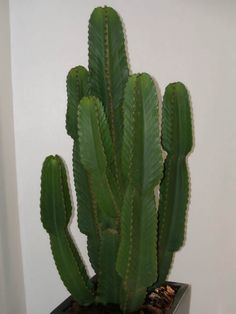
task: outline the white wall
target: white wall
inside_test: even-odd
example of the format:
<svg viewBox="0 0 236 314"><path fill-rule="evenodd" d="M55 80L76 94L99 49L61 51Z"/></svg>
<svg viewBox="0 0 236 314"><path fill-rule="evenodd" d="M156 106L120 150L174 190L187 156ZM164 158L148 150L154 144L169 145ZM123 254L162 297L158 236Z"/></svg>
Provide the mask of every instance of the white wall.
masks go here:
<svg viewBox="0 0 236 314"><path fill-rule="evenodd" d="M2 0L0 3L0 314L25 314L24 286L23 281L22 265L19 232L19 228L17 200L15 158L14 137L13 112L12 103L11 77L10 54L10 38L9 9L8 0Z"/></svg>
<svg viewBox="0 0 236 314"><path fill-rule="evenodd" d="M235 91L236 63L236 1L206 0L150 0L142 1L128 0L106 1L106 5L112 5L122 16L125 24L128 41L129 54L133 72L147 71L156 78L162 91L168 82L180 80L186 84L191 92L193 107L195 130L195 149L189 160L192 180L192 198L188 218L187 243L177 256L169 279L192 283L192 301L191 314L205 313L234 314L236 303L234 294L236 283L236 228L235 193L236 171L235 163L236 143L235 139L236 129L235 118L236 114ZM47 313L67 295L55 269L50 252L48 238L41 225L39 214L39 189L41 164L46 154L57 153L63 156L71 170L71 140L67 137L64 128L66 105L65 78L68 70L73 66L79 64L87 65L87 26L89 15L95 6L104 4L104 1L84 0L61 1L57 0L11 0L11 22L14 112L20 220L27 309L27 314L36 314ZM86 241L77 233L76 237L84 255Z"/></svg>

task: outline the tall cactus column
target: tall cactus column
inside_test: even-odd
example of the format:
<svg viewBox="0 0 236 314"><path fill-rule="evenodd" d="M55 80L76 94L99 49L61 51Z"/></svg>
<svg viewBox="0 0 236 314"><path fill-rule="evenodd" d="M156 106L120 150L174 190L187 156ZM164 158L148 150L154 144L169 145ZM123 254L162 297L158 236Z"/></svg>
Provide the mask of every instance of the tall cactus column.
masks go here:
<svg viewBox="0 0 236 314"><path fill-rule="evenodd" d="M111 8L105 7L103 8L96 8L91 15L89 22L89 62L90 84L90 90L91 94L101 100L108 122L114 147L113 166L114 173L119 189L121 189L120 166L120 155L122 139L123 120L122 113L122 105L124 94L124 89L128 78L129 72L127 58L125 48L124 34L121 20L117 13Z"/></svg>
<svg viewBox="0 0 236 314"><path fill-rule="evenodd" d="M122 24L118 15L112 8L102 7L94 9L89 22L89 72L81 66L74 69L69 73L67 81L68 102L67 119L67 131L74 139L73 162L74 179L76 188L78 205L78 223L80 230L88 236L88 251L91 263L96 273L99 284L97 300L104 303L108 301L119 304L119 277L114 267L118 249L120 228L119 223L123 196L120 168L120 156L123 120L121 108L124 90L129 75ZM101 151L104 150L106 163L101 180L98 176L98 172L88 169L88 162L83 163L81 147L84 147L83 155L90 146L85 141L89 138L86 128L83 132L82 123L86 117L85 111L90 105L96 107L92 121L97 124L97 135L101 142ZM88 95L94 95L99 99L88 98L79 104L81 108L79 117L80 135L80 145L78 140L77 115L78 105L82 97ZM87 118L94 110L90 107L91 111L87 113ZM116 215L108 216L112 210Z"/></svg>
<svg viewBox="0 0 236 314"><path fill-rule="evenodd" d="M160 190L159 219L159 235L158 256L159 272L158 283L160 284L164 282L168 274L174 253L183 245L184 238L186 213L189 196L189 180L188 169L186 163L186 158L192 147L192 132L191 113L189 96L185 87L181 82L169 84L167 87L164 96L162 118L162 145L167 154L164 166L164 175L161 183Z"/></svg>
<svg viewBox="0 0 236 314"><path fill-rule="evenodd" d="M157 252L156 248L157 238L157 214L154 193L155 186L159 184L162 176L162 155L159 134L159 123L158 106L156 90L154 83L148 74L139 74L130 77L125 90L124 110L124 133L122 151L122 169L125 180L126 191L122 210L121 229L121 240L117 262L117 271L121 276L123 281L121 299L121 306L124 313L129 312L140 307L146 295L146 288L151 285L157 279Z"/></svg>

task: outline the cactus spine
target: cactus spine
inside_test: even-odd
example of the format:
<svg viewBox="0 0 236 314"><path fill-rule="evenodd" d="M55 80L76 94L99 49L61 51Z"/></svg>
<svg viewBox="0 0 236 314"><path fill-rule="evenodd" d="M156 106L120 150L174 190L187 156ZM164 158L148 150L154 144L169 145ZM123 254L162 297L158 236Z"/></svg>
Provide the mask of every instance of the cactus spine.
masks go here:
<svg viewBox="0 0 236 314"><path fill-rule="evenodd" d="M49 234L52 252L60 275L65 285L74 298L81 304L101 303L105 304L110 303L119 304L123 313L130 313L138 310L144 301L147 289L155 283L160 285L166 278L174 252L183 245L185 219L188 200L188 172L186 164L186 157L192 146L191 116L188 93L182 83L173 83L167 86L163 102L162 135L159 134L159 106L155 84L147 73L129 75L122 24L118 15L111 7L98 8L94 9L89 22L89 71L80 65L69 72L67 79L67 88L68 102L66 118L66 130L73 140L73 170L78 209L78 224L80 231L86 235L89 258L96 275L97 284L94 286L88 276L86 270L67 229L72 210L65 168L60 157L48 156L43 164L41 184L41 218L44 227ZM157 211L154 190L160 184L160 203ZM162 146L167 153L164 165L164 177L163 168Z"/></svg>

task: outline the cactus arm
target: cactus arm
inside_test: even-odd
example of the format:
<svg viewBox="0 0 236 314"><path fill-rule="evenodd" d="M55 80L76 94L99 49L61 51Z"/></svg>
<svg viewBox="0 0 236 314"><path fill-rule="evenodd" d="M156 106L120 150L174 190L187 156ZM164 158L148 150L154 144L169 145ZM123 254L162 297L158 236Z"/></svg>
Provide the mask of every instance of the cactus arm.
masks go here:
<svg viewBox="0 0 236 314"><path fill-rule="evenodd" d="M159 137L159 129L158 106L156 90L154 83L149 75L145 73L138 75L133 75L130 77L125 90L125 96L123 108L124 112L124 131L122 151L122 171L126 182L132 180L133 184L141 191L145 192L149 190L153 190L156 185L158 185L162 176L162 155ZM132 174L130 177L130 170L132 167Z"/></svg>
<svg viewBox="0 0 236 314"><path fill-rule="evenodd" d="M107 162L106 149L103 143L109 143L110 140L101 138L101 130L100 123L103 121L99 118L103 110L102 106L99 100L94 97L84 97L79 104L78 115L79 138L81 162L88 173L90 177L93 191L99 207L108 217L117 217L119 211L115 197L112 192L112 190L107 173ZM109 129L102 133L109 137Z"/></svg>
<svg viewBox="0 0 236 314"><path fill-rule="evenodd" d="M57 235L50 234L50 240L51 248L55 263L61 279L67 289L75 299L81 304L89 304L93 302L94 298L91 285L89 281L85 281L83 276L85 272L85 267L81 270L78 264L70 243L71 239L69 240L65 232Z"/></svg>
<svg viewBox="0 0 236 314"><path fill-rule="evenodd" d="M100 231L97 216L97 208L96 204L92 198L91 190L87 174L81 163L79 156L78 130L77 119L78 106L81 99L89 93L88 78L88 72L83 66L77 66L69 71L67 78L67 102L66 125L67 133L74 139L73 150L73 171L74 181L77 199L78 223L81 232L87 235L87 246L89 258L92 266L96 273L98 269L98 254Z"/></svg>
<svg viewBox="0 0 236 314"><path fill-rule="evenodd" d="M186 157L192 148L192 131L190 103L188 93L185 87L182 83L174 83L167 86L164 97L163 108L162 135L162 145L168 154L164 166L164 177L160 187L159 222L159 274L158 283L161 284L166 278L172 261L173 253L179 249L182 245L184 240L185 226L185 220L189 194L189 176L186 161Z"/></svg>
<svg viewBox="0 0 236 314"><path fill-rule="evenodd" d="M135 198L137 199L137 195L135 195L135 189L130 186L127 189L124 200L121 219L121 240L119 248L116 267L119 274L122 278L122 284L120 292L120 305L122 312L127 313L137 310L143 302L146 294L146 286L150 284L150 282L147 277L149 273L149 271L144 275L146 269L139 269L145 258L144 251L140 255L140 247L139 249L140 237L139 230L136 229L139 223L137 224L136 210L140 210L140 206L135 208L137 202ZM143 240L149 240L144 237ZM139 217L140 220L144 217Z"/></svg>
<svg viewBox="0 0 236 314"><path fill-rule="evenodd" d="M187 156L187 154L191 151L192 147L192 131L191 114L190 101L188 93L186 87L180 82L169 84L166 88L163 101L162 133L162 145L164 149L168 154L173 155Z"/></svg>
<svg viewBox="0 0 236 314"><path fill-rule="evenodd" d="M97 297L97 302L106 304L107 303L119 304L120 292L120 285L121 281L118 275L114 266L116 262L117 253L119 242L119 235L117 230L113 229L107 229L102 232L101 238L100 255L100 270L98 274L99 282L98 280Z"/></svg>
<svg viewBox="0 0 236 314"><path fill-rule="evenodd" d="M117 303L119 298L119 279L114 267L118 249L119 238L118 229L118 223L120 212L117 201L117 196L113 193L111 175L109 171L108 165L112 157L112 144L109 129L101 102L94 97L84 97L79 104L78 115L80 158L83 165L88 174L91 185L91 190L93 197L97 204L98 208L98 219L100 226L100 235L99 258L98 262L99 268L97 273L99 285L97 291L99 302L105 303L112 302ZM109 266L109 271L105 269Z"/></svg>
<svg viewBox="0 0 236 314"><path fill-rule="evenodd" d="M67 79L67 102L66 125L66 129L68 134L75 140L77 140L78 135L77 126L77 110L80 99L86 95L88 94L88 71L82 66L78 66L76 67L71 69L68 74Z"/></svg>
<svg viewBox="0 0 236 314"><path fill-rule="evenodd" d="M188 197L188 178L185 160L175 160L175 158L167 156L164 166L164 177L160 187L159 219L159 270L158 285L162 284L165 280L169 272L172 262L174 252L177 251L182 244L184 237L185 219Z"/></svg>
<svg viewBox="0 0 236 314"><path fill-rule="evenodd" d="M77 197L78 207L78 225L81 232L87 235L87 246L89 258L92 266L95 272L99 271L98 270L99 257L100 234L101 232L98 218L98 210L96 202L91 191L91 185L86 171L81 163L79 154L79 144L78 140L74 141L73 152L73 169L75 188Z"/></svg>
<svg viewBox="0 0 236 314"><path fill-rule="evenodd" d="M123 281L123 289L121 292L121 302L123 312L131 312L137 310L144 300L146 293L146 288L156 280L157 274L157 266L156 262L157 256L156 248L157 232L157 215L154 194L154 187L160 182L162 175L162 156L159 138L158 117L158 106L155 86L149 75L145 74L131 76L127 84L125 92L124 109L124 132L122 154L122 170L126 180L127 191L122 209L121 228L121 241L119 249L116 267Z"/></svg>
<svg viewBox="0 0 236 314"><path fill-rule="evenodd" d="M167 156L165 163L165 177L163 180L160 191L161 191L160 210L160 238L162 235L162 230L168 232L168 240L166 244L167 249L171 251L177 251L182 245L184 240L185 224L185 219L187 206L188 202L189 186L187 169L186 162L184 157L176 159L173 157Z"/></svg>
<svg viewBox="0 0 236 314"><path fill-rule="evenodd" d="M45 229L48 233L55 234L66 228L69 222L72 213L72 209L67 181L66 172L63 162L59 156L48 156L45 160L43 164L41 180L41 197L40 201L41 211L41 220Z"/></svg>
<svg viewBox="0 0 236 314"><path fill-rule="evenodd" d="M63 283L76 300L82 304L88 304L93 302L94 298L92 290L90 286L89 279L84 265L67 230L67 226L71 215L71 205L65 169L62 160L57 156L48 156L43 165L41 181L41 219L44 227L49 234L52 251L56 265Z"/></svg>
<svg viewBox="0 0 236 314"><path fill-rule="evenodd" d="M104 106L111 130L116 128L118 129L111 132L119 131L118 132L117 136L120 136L119 129L122 124L122 115L121 106L123 98L123 93L125 85L128 79L129 72L125 48L122 23L117 13L110 7L99 7L95 9L91 15L89 23L89 64L91 93L100 99Z"/></svg>
<svg viewBox="0 0 236 314"><path fill-rule="evenodd" d="M119 159L121 147L123 122L122 115L122 105L124 89L129 74L128 65L125 48L124 37L122 23L117 13L111 7L98 7L93 12L90 18L89 25L89 69L90 75L89 80L90 82L91 94L99 98L102 102L106 116L108 121L115 153L114 155L113 172L118 185L118 191L120 192L122 188L119 168L120 170L120 159Z"/></svg>
<svg viewBox="0 0 236 314"><path fill-rule="evenodd" d="M122 311L125 313L129 313L139 309L145 298L147 287L151 285L156 279L157 275L156 254L156 246L152 244L151 240L156 239L156 226L157 222L154 193L148 192L145 196L141 195L132 187L128 187L124 201L121 219L121 239L117 261L117 270L122 278L121 301L120 300Z"/></svg>

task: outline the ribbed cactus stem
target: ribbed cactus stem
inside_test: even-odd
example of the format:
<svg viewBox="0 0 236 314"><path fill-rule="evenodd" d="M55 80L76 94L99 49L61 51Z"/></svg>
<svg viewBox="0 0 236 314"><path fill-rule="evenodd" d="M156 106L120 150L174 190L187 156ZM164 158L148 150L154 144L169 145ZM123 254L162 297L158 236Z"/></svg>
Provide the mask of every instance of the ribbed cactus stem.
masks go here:
<svg viewBox="0 0 236 314"><path fill-rule="evenodd" d="M92 291L90 282L83 263L68 232L67 228L71 215L72 209L66 175L66 171L62 161L59 156L48 156L45 160L43 165L41 183L41 219L44 227L49 234L52 252L58 271L63 282L69 291L77 301L83 304L91 304L94 300L93 291Z"/></svg>
<svg viewBox="0 0 236 314"><path fill-rule="evenodd" d="M161 284L167 277L172 260L173 254L176 251L182 246L184 240L186 211L187 210L189 195L189 188L188 171L186 163L186 157L192 148L192 134L191 115L190 102L187 90L183 84L179 83L173 83L168 85L165 92L163 106L162 129L162 145L167 154L164 166L164 175L161 183L160 190L159 219L159 241L158 245L159 251L159 272L158 283Z"/></svg>
<svg viewBox="0 0 236 314"><path fill-rule="evenodd" d="M78 110L78 128L80 151L80 159L88 175L89 180L91 183L91 191L98 207L99 223L101 227L101 234L99 250L98 291L98 301L104 303L110 302L115 303L119 303L119 278L115 269L115 265L119 242L119 225L120 207L119 209L116 193L114 195L112 175L108 167L112 159L113 147L109 128L101 102L96 97L84 97L80 102Z"/></svg>
<svg viewBox="0 0 236 314"><path fill-rule="evenodd" d="M159 130L159 104L155 83L148 73L129 75L122 22L116 11L108 7L98 7L92 12L89 22L89 71L82 66L73 67L67 75L67 98L66 129L73 141L73 173L77 200L78 224L80 231L86 235L89 259L96 274L96 284L92 283L68 230L72 209L65 167L61 158L57 156L48 156L43 165L41 181L41 219L44 227L49 235L53 256L62 281L75 300L84 305L94 303L111 303L119 305L123 313L132 313L139 310L144 302L148 288L161 284L167 277L174 253L182 246L185 233L185 219L189 196L189 179L186 158L192 148L192 133L190 104L188 92L181 82L169 84L166 89L163 103L162 132L160 137ZM160 197L158 211L154 193L160 184ZM163 171L163 148L166 154Z"/></svg>
<svg viewBox="0 0 236 314"><path fill-rule="evenodd" d="M101 100L108 122L111 134L114 150L113 163L111 169L116 179L117 189L117 193L122 193L120 169L120 154L122 139L122 129L123 125L122 114L122 105L125 85L128 79L129 71L125 48L124 34L121 20L116 11L109 7L98 7L92 12L89 22L89 64L90 80L91 94L95 96Z"/></svg>
<svg viewBox="0 0 236 314"><path fill-rule="evenodd" d="M121 306L124 313L138 310L144 300L146 293L146 288L152 284L156 279L157 275L157 267L156 263L157 257L156 245L157 237L157 215L154 196L154 187L159 184L162 176L162 156L159 135L158 103L155 85L150 76L146 73L138 75L134 75L130 77L125 90L125 96L123 108L124 112L124 132L122 152L122 165L123 173L126 178L126 192L122 209L121 230L121 239L117 261L117 270L123 280L123 290L121 294ZM133 293L129 294L132 289Z"/></svg>

